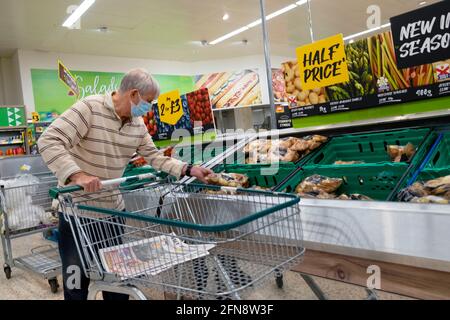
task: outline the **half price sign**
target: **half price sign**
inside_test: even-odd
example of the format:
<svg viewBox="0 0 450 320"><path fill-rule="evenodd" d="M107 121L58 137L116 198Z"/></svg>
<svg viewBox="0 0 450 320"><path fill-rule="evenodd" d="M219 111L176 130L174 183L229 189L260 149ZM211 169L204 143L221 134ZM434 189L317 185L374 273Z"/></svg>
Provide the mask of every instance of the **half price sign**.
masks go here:
<svg viewBox="0 0 450 320"><path fill-rule="evenodd" d="M166 123L170 125L176 125L181 118L182 118L184 114L181 97L179 90L175 90L161 95L158 99L158 108L161 122Z"/></svg>
<svg viewBox="0 0 450 320"><path fill-rule="evenodd" d="M345 51L343 35L339 34L325 39L297 48L296 50L301 77L301 85L303 90L310 90L328 86L349 81L349 74Z"/></svg>

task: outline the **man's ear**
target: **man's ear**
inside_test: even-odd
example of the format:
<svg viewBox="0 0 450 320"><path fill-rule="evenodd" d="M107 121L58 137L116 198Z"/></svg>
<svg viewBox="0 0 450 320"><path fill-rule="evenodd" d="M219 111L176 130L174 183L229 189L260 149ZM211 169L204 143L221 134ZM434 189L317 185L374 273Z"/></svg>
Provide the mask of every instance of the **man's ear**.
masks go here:
<svg viewBox="0 0 450 320"><path fill-rule="evenodd" d="M133 97L133 99L137 97L138 95L138 90L136 89L134 89L130 91L130 95L132 99Z"/></svg>

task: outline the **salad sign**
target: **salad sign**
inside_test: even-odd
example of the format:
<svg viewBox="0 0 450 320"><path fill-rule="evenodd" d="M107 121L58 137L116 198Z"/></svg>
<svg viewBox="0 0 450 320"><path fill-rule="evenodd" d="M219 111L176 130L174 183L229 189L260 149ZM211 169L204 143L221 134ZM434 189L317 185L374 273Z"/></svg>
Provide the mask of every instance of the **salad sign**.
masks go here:
<svg viewBox="0 0 450 320"><path fill-rule="evenodd" d="M158 108L161 122L166 123L170 125L176 125L179 120L183 117L184 113L182 105L182 102L179 90L175 90L162 95L158 99Z"/></svg>
<svg viewBox="0 0 450 320"><path fill-rule="evenodd" d="M443 1L432 5L419 9L391 18L391 26L397 59L398 68L406 68L431 63L438 61L445 60L450 57L450 1Z"/></svg>
<svg viewBox="0 0 450 320"><path fill-rule="evenodd" d="M76 78L71 73L64 65L61 61L58 61L58 70L59 78L70 90L72 94L78 97L80 95L80 91Z"/></svg>
<svg viewBox="0 0 450 320"><path fill-rule="evenodd" d="M344 45L343 34L339 34L325 39L297 48L296 50L301 77L300 76L302 90L311 90L319 88L349 81L349 74Z"/></svg>

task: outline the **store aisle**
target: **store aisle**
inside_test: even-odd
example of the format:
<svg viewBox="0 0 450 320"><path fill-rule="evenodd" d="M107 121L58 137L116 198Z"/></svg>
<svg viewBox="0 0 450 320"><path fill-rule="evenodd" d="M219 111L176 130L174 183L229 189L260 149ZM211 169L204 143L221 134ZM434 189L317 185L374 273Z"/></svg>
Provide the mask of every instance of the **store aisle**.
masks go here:
<svg viewBox="0 0 450 320"><path fill-rule="evenodd" d="M57 294L52 294L46 281L36 275L14 268L11 280L6 280L3 273L0 276L0 299L5 300L62 300L63 297L61 289ZM252 292L245 296L245 299L266 300L265 299L276 300L302 299L301 300L315 299L314 295L308 288L299 274L290 272L285 275L285 286L283 290L279 290L276 286L274 281L270 281L258 290ZM330 299L354 299L358 300L366 298L365 289L354 286L324 279L314 278ZM41 234L37 234L28 238L18 239L13 242L15 253L19 255L27 254L30 249L30 242L33 248L43 245L49 245L48 241L44 240ZM407 299L409 298L387 293L379 293L379 298L383 300L402 299ZM164 299L163 295L157 292L152 291L147 293L154 299ZM0 260L3 266L3 255ZM60 277L58 282L62 283Z"/></svg>

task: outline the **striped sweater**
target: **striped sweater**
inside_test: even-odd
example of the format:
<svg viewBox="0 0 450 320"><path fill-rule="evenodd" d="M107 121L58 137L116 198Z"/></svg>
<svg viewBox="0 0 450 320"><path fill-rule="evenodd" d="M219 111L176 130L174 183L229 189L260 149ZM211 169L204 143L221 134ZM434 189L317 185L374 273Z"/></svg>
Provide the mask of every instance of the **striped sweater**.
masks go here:
<svg viewBox="0 0 450 320"><path fill-rule="evenodd" d="M39 150L45 162L49 168L57 177L60 185L65 185L72 174L82 172L98 177L103 180L118 178L122 176L125 168L135 152L144 157L153 168L166 172L178 178L180 177L185 163L165 156L157 149L152 140L142 119L132 119L124 124L115 111L112 99L112 94L101 95L91 96L79 101L52 123L38 141Z"/></svg>

